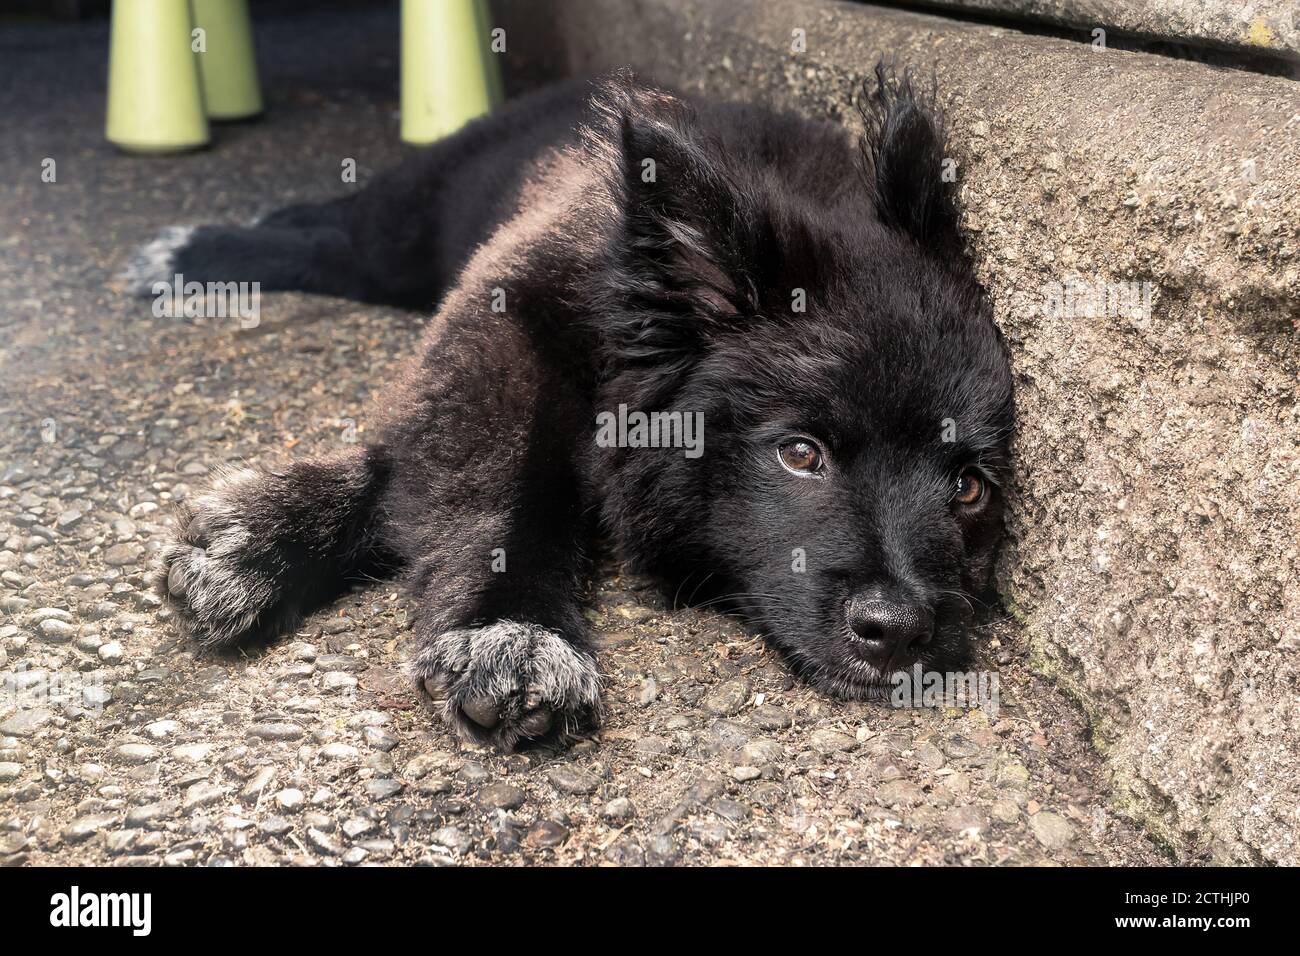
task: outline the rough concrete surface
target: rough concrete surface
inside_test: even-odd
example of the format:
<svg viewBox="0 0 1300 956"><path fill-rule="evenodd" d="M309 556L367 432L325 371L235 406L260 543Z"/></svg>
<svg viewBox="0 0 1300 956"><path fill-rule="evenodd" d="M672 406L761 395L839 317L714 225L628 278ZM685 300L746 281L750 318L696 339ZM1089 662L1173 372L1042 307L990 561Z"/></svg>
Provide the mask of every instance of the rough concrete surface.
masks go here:
<svg viewBox="0 0 1300 956"><path fill-rule="evenodd" d="M567 47L566 70L587 73L629 63L679 89L759 99L853 123L852 94L881 55L935 74L947 114L973 248L1013 352L1019 407L1017 504L1000 570L1001 591L1026 627L1034 664L1083 703L1111 773L1116 803L1185 860L1300 862L1300 669L1300 425L1296 397L1300 317L1300 86L1289 80L1142 53L1126 52L906 11L821 0L697 4L684 0L559 0L506 12L522 22L540 16ZM1052 308L1052 284L1149 282L1151 308Z"/></svg>
<svg viewBox="0 0 1300 956"><path fill-rule="evenodd" d="M594 588L591 617L606 652L608 720L599 736L563 754L494 755L463 746L419 707L398 671L409 639L407 602L388 584L358 591L278 644L229 659L201 657L179 640L147 584L148 566L171 522L171 503L199 491L213 468L227 461L270 461L332 447L366 425L365 400L417 335L424 316L306 295L266 294L258 326L242 330L234 320L160 318L110 285L131 249L166 222L242 221L287 201L339 194L341 160L355 158L362 178L399 158L395 112L395 17L386 12L264 21L257 26L269 111L263 122L218 128L212 149L180 157L133 158L117 154L101 140L104 27L8 29L0 38L0 59L17 81L0 87L0 178L0 559L0 862L210 865L290 863L657 864L709 862L1026 864L1158 863L1167 859L1143 832L1107 808L1105 775L1080 709L1026 666L1027 648L1014 621L995 617L980 628L985 665L1001 673L1001 711L908 711L831 701L793 682L784 667L732 621L707 612L675 611L641 582L608 568ZM57 183L41 182L42 158L57 160Z"/></svg>
<svg viewBox="0 0 1300 956"><path fill-rule="evenodd" d="M1089 30L1099 27L1152 38L1227 47L1252 52L1263 52L1300 60L1300 7L1292 0L1263 0L1259 3L1228 0L919 0L923 4L963 11L990 13L1017 19L1039 20Z"/></svg>

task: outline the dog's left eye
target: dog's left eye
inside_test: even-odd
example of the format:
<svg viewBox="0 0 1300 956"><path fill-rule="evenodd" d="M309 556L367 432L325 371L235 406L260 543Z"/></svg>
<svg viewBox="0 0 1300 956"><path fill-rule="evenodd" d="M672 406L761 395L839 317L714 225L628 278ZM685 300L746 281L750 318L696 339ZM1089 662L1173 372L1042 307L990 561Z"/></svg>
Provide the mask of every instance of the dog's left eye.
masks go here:
<svg viewBox="0 0 1300 956"><path fill-rule="evenodd" d="M968 508L981 502L986 493L986 480L975 469L967 469L958 476L953 501Z"/></svg>
<svg viewBox="0 0 1300 956"><path fill-rule="evenodd" d="M816 444L806 439L796 439L781 444L778 449L778 453L783 466L788 470L802 475L809 474L814 474L822 470L823 464L823 457L821 451Z"/></svg>

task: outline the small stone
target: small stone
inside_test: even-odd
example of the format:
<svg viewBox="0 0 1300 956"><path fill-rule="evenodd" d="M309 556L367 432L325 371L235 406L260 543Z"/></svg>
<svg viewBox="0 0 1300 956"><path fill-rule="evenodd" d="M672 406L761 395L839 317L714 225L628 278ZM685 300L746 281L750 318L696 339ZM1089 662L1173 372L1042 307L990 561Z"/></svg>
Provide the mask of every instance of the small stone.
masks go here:
<svg viewBox="0 0 1300 956"><path fill-rule="evenodd" d="M1030 818L1030 827L1038 841L1047 849L1052 850L1065 849L1075 838L1075 829L1071 823L1060 815L1050 811L1041 811Z"/></svg>
<svg viewBox="0 0 1300 956"><path fill-rule="evenodd" d="M323 758L334 760L354 760L359 756L359 752L357 748L347 744L341 743L331 743L321 748L320 753Z"/></svg>
<svg viewBox="0 0 1300 956"><path fill-rule="evenodd" d="M285 818L277 815L273 815L265 819L259 824L258 829L262 832L274 836L280 836L292 830L293 826L291 822Z"/></svg>
<svg viewBox="0 0 1300 956"><path fill-rule="evenodd" d="M919 786L909 781L900 779L882 784L876 791L876 796L879 802L886 807L911 806L921 802L923 794Z"/></svg>
<svg viewBox="0 0 1300 956"><path fill-rule="evenodd" d="M771 731L789 728L792 724L792 717L786 710L778 706L770 704L764 704L755 708L749 715L751 721L761 730Z"/></svg>
<svg viewBox="0 0 1300 956"><path fill-rule="evenodd" d="M345 864L352 865L356 865L364 861L369 854L365 848L358 846L349 848L343 855L342 859Z"/></svg>
<svg viewBox="0 0 1300 956"><path fill-rule="evenodd" d="M171 736L181 729L180 723L174 720L159 720L146 725L144 729L145 734L155 740L161 740Z"/></svg>
<svg viewBox="0 0 1300 956"><path fill-rule="evenodd" d="M215 745L208 743L194 743L174 747L170 752L172 757L179 760L192 763L197 763L206 759L211 752L215 749Z"/></svg>
<svg viewBox="0 0 1300 956"><path fill-rule="evenodd" d="M342 823L342 830L351 840L373 833L378 829L378 825L375 821L361 817L352 817Z"/></svg>
<svg viewBox="0 0 1300 956"><path fill-rule="evenodd" d="M638 704L643 707L648 706L658 697L659 691L657 683L653 677L645 679L642 683L638 696Z"/></svg>
<svg viewBox="0 0 1300 956"><path fill-rule="evenodd" d="M112 700L112 691L107 687L100 684L88 684L82 688L82 703L87 707L93 709L101 709Z"/></svg>
<svg viewBox="0 0 1300 956"><path fill-rule="evenodd" d="M652 757L669 755L674 749L673 742L667 738L656 735L644 735L636 742L634 749L637 754Z"/></svg>
<svg viewBox="0 0 1300 956"><path fill-rule="evenodd" d="M616 822L620 822L632 819L636 815L635 807L627 797L619 797L610 801L603 807L602 814L606 819Z"/></svg>
<svg viewBox="0 0 1300 956"><path fill-rule="evenodd" d="M131 808L127 813L124 826L129 829L149 828L157 823L174 817L179 811L179 805L174 801L160 801Z"/></svg>
<svg viewBox="0 0 1300 956"><path fill-rule="evenodd" d="M704 709L710 713L720 717L729 717L739 712L750 698L750 686L745 680L732 680L724 683L705 696L701 702Z"/></svg>
<svg viewBox="0 0 1300 956"><path fill-rule="evenodd" d="M77 633L77 627L57 618L50 618L41 621L36 628L40 640L46 643L59 644L69 643Z"/></svg>
<svg viewBox="0 0 1300 956"><path fill-rule="evenodd" d="M88 653L97 653L104 642L99 635L91 631L80 633L76 639L75 644L79 649ZM116 606L112 606L112 614L116 614ZM89 616L94 617L93 613Z"/></svg>
<svg viewBox="0 0 1300 956"><path fill-rule="evenodd" d="M261 768L246 782L239 795L240 800L247 803L255 802L259 800L263 791L271 783L277 769L273 766L266 766Z"/></svg>
<svg viewBox="0 0 1300 956"><path fill-rule="evenodd" d="M116 824L118 818L115 814L103 813L80 817L72 821L62 832L62 837L66 842L74 844L85 842L97 833Z"/></svg>
<svg viewBox="0 0 1300 956"><path fill-rule="evenodd" d="M755 766L760 768L772 765L782 760L784 753L784 747L778 742L765 738L757 738L746 743L741 750L739 765Z"/></svg>
<svg viewBox="0 0 1300 956"><path fill-rule="evenodd" d="M548 779L554 787L562 792L577 795L587 794L592 792L600 785L600 776L590 771L575 766L570 763L553 768L548 775Z"/></svg>
<svg viewBox="0 0 1300 956"><path fill-rule="evenodd" d="M281 791L275 795L276 803L286 812L296 812L301 810L305 802L305 796L302 791L294 788L289 788Z"/></svg>
<svg viewBox="0 0 1300 956"><path fill-rule="evenodd" d="M34 625L49 619L57 619L71 624L74 620L72 613L62 608L48 607L41 607L31 613L29 620Z"/></svg>
<svg viewBox="0 0 1300 956"><path fill-rule="evenodd" d="M108 664L114 664L118 663L123 659L124 653L123 649L120 643L114 641L102 645L98 650L98 655L102 661Z"/></svg>
<svg viewBox="0 0 1300 956"><path fill-rule="evenodd" d="M975 756L980 752L980 746L962 734L954 734L941 741L942 751L951 759L963 759Z"/></svg>
<svg viewBox="0 0 1300 956"><path fill-rule="evenodd" d="M284 722L275 722L250 726L247 732L249 736L259 737L263 739L287 741L300 739L303 735L303 729L295 724Z"/></svg>
<svg viewBox="0 0 1300 956"><path fill-rule="evenodd" d="M823 754L829 754L851 750L858 746L855 738L844 733L831 729L817 729L810 736L810 742L814 749Z"/></svg>
<svg viewBox="0 0 1300 956"><path fill-rule="evenodd" d="M0 724L0 735L22 738L31 736L50 721L52 713L43 707L19 711Z"/></svg>
<svg viewBox="0 0 1300 956"><path fill-rule="evenodd" d="M340 856L343 852L343 846L327 833L310 826L307 831L308 842L321 853L331 856Z"/></svg>
<svg viewBox="0 0 1300 956"><path fill-rule="evenodd" d="M558 822L547 819L543 819L536 822L528 831L524 839L527 844L536 848L552 848L565 842L569 835L568 829Z"/></svg>
<svg viewBox="0 0 1300 956"><path fill-rule="evenodd" d="M963 833L969 831L983 832L988 827L987 821L981 811L976 807L967 805L951 807L944 815L944 824L951 830L957 833Z"/></svg>
<svg viewBox="0 0 1300 956"><path fill-rule="evenodd" d="M998 768L995 778L997 785L1005 789L1022 789L1028 786L1030 779L1030 774L1027 768L1021 764L1013 762L1005 764Z"/></svg>
<svg viewBox="0 0 1300 956"><path fill-rule="evenodd" d="M403 784L391 778L374 778L365 782L363 788L368 797L374 800L382 800L390 798L401 792L403 788Z"/></svg>
<svg viewBox="0 0 1300 956"><path fill-rule="evenodd" d="M0 762L0 782L6 782L14 780L18 778L23 770L20 764L12 762Z"/></svg>
<svg viewBox="0 0 1300 956"><path fill-rule="evenodd" d="M381 728L375 727L364 727L362 733L363 737L369 745L380 751L388 752L395 748L399 742L397 738Z"/></svg>
<svg viewBox="0 0 1300 956"><path fill-rule="evenodd" d="M343 654L327 654L319 656L316 660L316 664L319 670L326 672L336 672L340 671L359 672L368 669L370 665L366 660Z"/></svg>
<svg viewBox="0 0 1300 956"><path fill-rule="evenodd" d="M726 749L737 749L744 746L751 739L752 733L749 727L737 721L722 719L718 719L711 724L709 730L710 735L719 747Z"/></svg>
<svg viewBox="0 0 1300 956"><path fill-rule="evenodd" d="M925 769L934 770L940 769L945 764L945 757L941 750L932 743L927 741L916 747L914 754L918 764Z"/></svg>
<svg viewBox="0 0 1300 956"><path fill-rule="evenodd" d="M288 650L294 660L309 662L314 662L318 656L318 650L316 646L312 644L304 642L298 642L289 646Z"/></svg>
<svg viewBox="0 0 1300 956"><path fill-rule="evenodd" d="M120 746L116 749L115 753L120 762L131 764L142 764L155 760L159 755L158 748L147 744L128 743Z"/></svg>
<svg viewBox="0 0 1300 956"><path fill-rule="evenodd" d="M460 828L448 826L435 831L431 837L432 843L446 848L457 855L462 855L470 850L472 843L472 838Z"/></svg>
<svg viewBox="0 0 1300 956"><path fill-rule="evenodd" d="M108 853L118 855L129 852L135 844L139 834L132 830L119 830L108 833L105 839L105 848Z"/></svg>
<svg viewBox="0 0 1300 956"><path fill-rule="evenodd" d="M184 809L191 810L210 805L221 799L223 792L219 786L206 782L200 782L189 787L185 792L183 802Z"/></svg>
<svg viewBox="0 0 1300 956"><path fill-rule="evenodd" d="M438 759L429 755L423 754L417 756L407 763L403 774L410 780L419 780L423 778L439 765Z"/></svg>
<svg viewBox="0 0 1300 956"><path fill-rule="evenodd" d="M1003 798L997 801L992 805L991 812L994 818L1000 822L1009 824L1015 822L1020 818L1021 814L1020 810L1015 801Z"/></svg>
<svg viewBox="0 0 1300 956"><path fill-rule="evenodd" d="M514 810L523 805L526 799L526 793L516 786L503 782L497 782L481 789L476 796L478 801L483 807L506 810Z"/></svg>
<svg viewBox="0 0 1300 956"><path fill-rule="evenodd" d="M120 543L112 546L104 552L104 562L110 566L118 567L137 563L145 551L140 545L133 543Z"/></svg>
<svg viewBox="0 0 1300 956"><path fill-rule="evenodd" d="M328 691L352 691L357 685L357 679L349 674L342 672L327 672L324 677L323 682L324 689Z"/></svg>
<svg viewBox="0 0 1300 956"><path fill-rule="evenodd" d="M750 766L736 766L732 771L733 778L741 782L747 782L759 778L762 772L758 767Z"/></svg>

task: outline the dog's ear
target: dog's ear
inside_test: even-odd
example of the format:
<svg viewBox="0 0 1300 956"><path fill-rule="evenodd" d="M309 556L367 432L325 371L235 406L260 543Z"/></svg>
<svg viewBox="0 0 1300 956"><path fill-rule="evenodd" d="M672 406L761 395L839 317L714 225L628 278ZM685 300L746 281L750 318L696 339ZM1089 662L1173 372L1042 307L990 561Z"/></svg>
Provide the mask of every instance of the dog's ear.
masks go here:
<svg viewBox="0 0 1300 956"><path fill-rule="evenodd" d="M874 89L865 83L858 103L866 129L860 144L869 188L873 192L876 215L884 224L911 237L924 248L944 257L961 252L962 247L955 193L955 166L945 155L944 126L933 96L924 96L917 91L908 72L899 79L883 63L876 66Z"/></svg>
<svg viewBox="0 0 1300 956"><path fill-rule="evenodd" d="M608 306L601 317L605 333L625 359L653 360L700 349L711 336L726 330L753 309L756 293L753 269L765 222L759 202L730 172L720 149L699 130L688 107L671 94L641 86L623 75L606 84L596 99L598 127L587 131L589 143L601 157L614 201L620 204L617 230L603 269L601 297Z"/></svg>

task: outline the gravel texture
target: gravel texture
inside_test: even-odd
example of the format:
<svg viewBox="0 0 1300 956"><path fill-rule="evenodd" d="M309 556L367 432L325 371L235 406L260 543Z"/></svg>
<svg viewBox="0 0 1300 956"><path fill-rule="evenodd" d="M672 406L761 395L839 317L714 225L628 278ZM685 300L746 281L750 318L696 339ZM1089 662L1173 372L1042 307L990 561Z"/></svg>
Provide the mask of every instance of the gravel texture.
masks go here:
<svg viewBox="0 0 1300 956"><path fill-rule="evenodd" d="M600 735L561 754L496 755L462 746L419 705L398 670L408 648L407 603L390 584L359 590L275 645L229 658L204 657L179 640L148 586L148 565L169 528L171 504L197 492L224 461L268 461L330 447L365 429L364 401L417 335L423 316L305 295L266 295L259 325L153 317L149 302L125 298L110 283L131 249L167 222L244 219L289 200L338 193L340 160L353 156L364 174L396 160L394 22L389 15L349 15L261 23L269 111L263 123L218 128L214 149L178 158L121 157L101 140L104 27L12 30L0 40L0 56L20 80L0 92L7 133L0 143L0 244L0 672L0 862L199 865L424 863L445 864L925 863L929 864L1160 863L1165 859L1148 838L1108 808L1106 781L1081 712L1027 667L1025 639L1009 619L993 618L980 629L985 666L1000 672L1001 711L907 710L829 700L794 682L783 665L728 617L672 608L643 583L609 566L593 589L591 619L604 647L608 716ZM57 159L58 183L40 182L41 158ZM69 700L38 699L51 687L72 691Z"/></svg>

